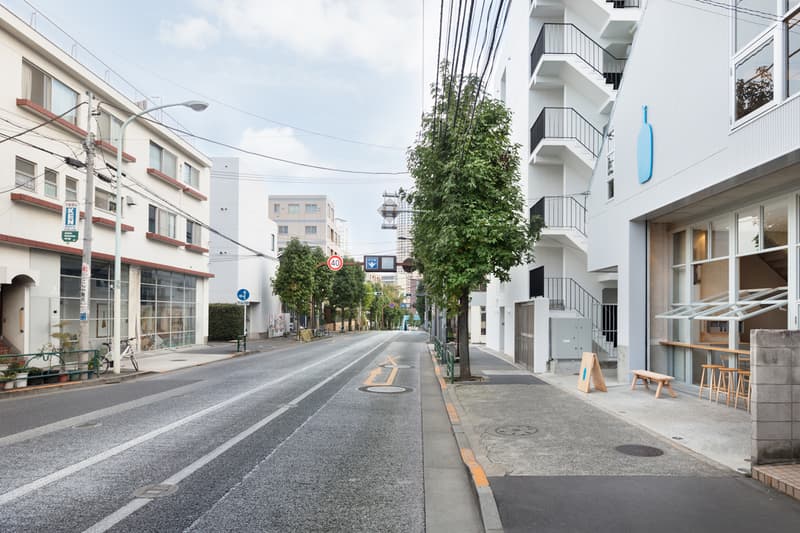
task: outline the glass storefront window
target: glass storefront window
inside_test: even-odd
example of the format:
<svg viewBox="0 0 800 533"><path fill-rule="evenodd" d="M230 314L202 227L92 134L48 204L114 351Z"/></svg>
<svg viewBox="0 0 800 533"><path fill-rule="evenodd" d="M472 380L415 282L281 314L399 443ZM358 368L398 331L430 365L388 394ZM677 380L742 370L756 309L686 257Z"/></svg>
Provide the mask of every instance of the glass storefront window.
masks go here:
<svg viewBox="0 0 800 533"><path fill-rule="evenodd" d="M700 261L708 259L708 232L705 226L700 226L692 229L692 244L693 254L692 261Z"/></svg>
<svg viewBox="0 0 800 533"><path fill-rule="evenodd" d="M788 212L786 203L778 203L768 204L764 206L764 225L763 230L764 244L763 248L767 249L782 246L786 246L788 242Z"/></svg>
<svg viewBox="0 0 800 533"><path fill-rule="evenodd" d="M737 250L738 254L752 253L760 249L759 239L760 211L760 207L755 207L739 212L737 217L738 229Z"/></svg>
<svg viewBox="0 0 800 533"><path fill-rule="evenodd" d="M787 95L790 96L800 91L800 11L787 20L787 41L788 45L787 66Z"/></svg>
<svg viewBox="0 0 800 533"><path fill-rule="evenodd" d="M727 216L714 219L710 222L711 239L711 258L725 257L729 255L729 249L730 229L729 218Z"/></svg>
<svg viewBox="0 0 800 533"><path fill-rule="evenodd" d="M686 233L682 231L673 234L673 265L686 264L685 251L685 243Z"/></svg>
<svg viewBox="0 0 800 533"><path fill-rule="evenodd" d="M736 65L735 70L735 92L736 104L735 119L740 119L773 100L774 94L773 66L774 62L773 51L773 41L771 39L764 44Z"/></svg>
<svg viewBox="0 0 800 533"><path fill-rule="evenodd" d="M141 337L140 346L143 351L195 343L196 334L195 328L196 304L196 278L187 275L152 269L142 269L141 284Z"/></svg>

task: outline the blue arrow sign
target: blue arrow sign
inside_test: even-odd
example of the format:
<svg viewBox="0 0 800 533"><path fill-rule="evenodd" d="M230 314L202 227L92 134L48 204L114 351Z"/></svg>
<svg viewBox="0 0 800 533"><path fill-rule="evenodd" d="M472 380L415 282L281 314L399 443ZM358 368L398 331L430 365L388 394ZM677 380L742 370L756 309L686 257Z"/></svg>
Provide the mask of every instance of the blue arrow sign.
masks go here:
<svg viewBox="0 0 800 533"><path fill-rule="evenodd" d="M366 261L366 265L367 269L372 270L377 269L378 267L378 258L367 258Z"/></svg>
<svg viewBox="0 0 800 533"><path fill-rule="evenodd" d="M246 301L249 299L250 295L249 291L246 289L242 288L241 290L240 288L236 295L239 300L242 301Z"/></svg>

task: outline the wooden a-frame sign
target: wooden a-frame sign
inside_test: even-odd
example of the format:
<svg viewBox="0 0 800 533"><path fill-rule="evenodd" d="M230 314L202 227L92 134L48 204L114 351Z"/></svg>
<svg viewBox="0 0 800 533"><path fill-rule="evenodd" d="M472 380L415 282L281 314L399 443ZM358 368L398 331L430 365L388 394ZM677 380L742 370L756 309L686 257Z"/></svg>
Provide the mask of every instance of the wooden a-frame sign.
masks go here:
<svg viewBox="0 0 800 533"><path fill-rule="evenodd" d="M607 388L601 371L599 362L596 353L587 352L583 352L579 374L578 389L583 392L589 393L593 381L595 390L607 392Z"/></svg>

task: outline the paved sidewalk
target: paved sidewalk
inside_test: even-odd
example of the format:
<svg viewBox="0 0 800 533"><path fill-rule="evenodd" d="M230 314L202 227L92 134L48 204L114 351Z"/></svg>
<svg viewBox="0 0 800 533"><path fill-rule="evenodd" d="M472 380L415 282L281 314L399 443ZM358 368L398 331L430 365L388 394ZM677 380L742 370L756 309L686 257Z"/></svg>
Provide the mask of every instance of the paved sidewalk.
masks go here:
<svg viewBox="0 0 800 533"><path fill-rule="evenodd" d="M799 503L649 430L626 421L608 409L602 409L476 347L471 347L472 372L485 380L449 386L456 398L455 406L476 458L487 473L505 531L729 531L759 530L769 523L769 531L796 531L800 520ZM654 456L635 456L620 452L653 452Z"/></svg>

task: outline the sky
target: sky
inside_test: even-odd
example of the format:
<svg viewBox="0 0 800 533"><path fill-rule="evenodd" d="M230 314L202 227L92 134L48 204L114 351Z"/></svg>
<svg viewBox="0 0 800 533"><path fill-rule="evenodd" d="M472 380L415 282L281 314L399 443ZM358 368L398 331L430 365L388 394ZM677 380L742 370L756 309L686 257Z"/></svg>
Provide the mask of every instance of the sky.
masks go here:
<svg viewBox="0 0 800 533"><path fill-rule="evenodd" d="M81 44L73 49L77 59L117 86L122 78L157 104L196 99L209 101L209 108L201 114L178 108L170 113L193 133L260 153L330 167L359 170L396 172L406 170L406 150L416 136L423 106L429 105L429 88L434 72L439 3L432 0L143 0L133 2L122 0L0 0L5 6L30 23L33 6L42 13L35 18L36 28L61 46L73 50L68 38L58 32L47 18ZM395 253L395 231L379 229L382 221L377 212L384 192L413 184L409 176L360 175L323 171L243 156L242 167L247 179L265 179L270 194L328 194L336 204L337 216L349 221L350 254L357 257L369 253ZM210 157L240 155L217 146L197 141L196 146ZM89 52L108 66L102 67Z"/></svg>

